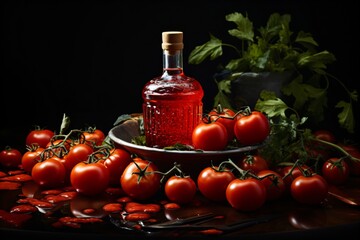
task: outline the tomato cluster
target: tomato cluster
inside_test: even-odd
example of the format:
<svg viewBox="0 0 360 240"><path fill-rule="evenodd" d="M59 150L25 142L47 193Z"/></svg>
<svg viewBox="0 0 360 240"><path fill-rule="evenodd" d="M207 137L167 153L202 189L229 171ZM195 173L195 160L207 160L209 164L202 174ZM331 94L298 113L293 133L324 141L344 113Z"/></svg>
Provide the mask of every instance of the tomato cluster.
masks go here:
<svg viewBox="0 0 360 240"><path fill-rule="evenodd" d="M23 155L16 149L8 147L0 153L0 163L5 167L10 168L19 167L31 176L36 185L42 188L56 188L69 185L79 193L84 195L93 196L105 192L107 188L114 186L119 187L129 198L140 201L144 201L152 199L160 193L173 203L180 204L189 204L194 200L197 192L210 201L227 203L232 207L241 211L253 211L263 206L265 202L277 200L287 195L302 204L318 205L324 201L328 194L328 186L345 184L350 175L359 176L359 161L353 161L351 157L358 158L360 154L357 148L347 145L340 145L344 154L330 155L326 156L318 150L325 147L328 154L334 154L329 151L327 142L333 143L337 141L331 136L325 135L325 131L319 131L315 138L322 141L315 141L308 150L310 156L315 153L322 158L315 163L297 161L281 166L272 166L256 150L245 153L237 159L229 159L222 162L217 166L212 165L205 168L195 176L185 175L181 170L180 166L175 163L173 168L165 172L161 172L155 163L132 155L123 149L114 147L112 143L106 140L103 132L98 129L89 129L85 131L73 130L66 135L42 134L42 138L29 137L27 150ZM267 119L258 112L253 112L249 115L243 114L239 116L226 110L226 115L232 118L220 118L214 113L210 115L216 120L198 126L203 130L196 133L200 144L204 144L200 140L202 135L205 144L203 149L210 145L214 149L210 142L206 142L207 137L219 140L216 136L216 132L223 137L223 145L235 140L241 142L241 138L235 136L240 132L245 135L251 133L241 129L243 125L253 127L253 131L261 130L262 140L268 136ZM234 129L232 133L233 140L228 136L229 129ZM248 140L253 143L258 141L248 135ZM224 125L233 123L233 128Z"/></svg>
<svg viewBox="0 0 360 240"><path fill-rule="evenodd" d="M235 113L235 112L227 108L222 108L220 104L216 109L212 109L208 114L206 114L201 123L197 125L193 131L192 138L192 144L195 149L207 151L220 151L226 149L226 147L230 145L241 146L255 145L264 142L270 133L270 123L266 115L258 111L251 111L248 107Z"/></svg>

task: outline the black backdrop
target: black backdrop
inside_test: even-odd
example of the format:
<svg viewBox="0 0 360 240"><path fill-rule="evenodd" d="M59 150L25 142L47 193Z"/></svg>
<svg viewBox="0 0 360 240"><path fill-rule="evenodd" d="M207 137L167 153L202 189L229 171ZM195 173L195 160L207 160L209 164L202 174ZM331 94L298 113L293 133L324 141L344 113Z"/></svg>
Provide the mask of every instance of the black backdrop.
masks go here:
<svg viewBox="0 0 360 240"><path fill-rule="evenodd" d="M190 52L195 46L205 43L211 33L225 41L233 41L226 31L234 26L225 20L225 15L237 11L248 15L256 27L265 24L268 17L273 12L292 14L291 28L296 32L300 30L311 32L320 45L321 50L328 50L336 56L337 60L328 71L340 79L350 88L358 88L359 46L359 19L356 1L339 0L326 2L320 1L248 0L194 1L137 1L8 1L1 1L2 9L2 53L0 127L1 149L6 145L23 146L27 132L37 125L58 131L64 113L71 117L71 128L82 128L87 124L93 125L107 133L119 115L141 111L141 90L143 85L153 77L160 75L162 70L161 32L168 30L180 30L184 32L184 65L185 73L198 79L204 87L205 93L204 102L206 110L210 108L217 89L212 78L217 62L209 62L199 65L190 65L186 62Z"/></svg>

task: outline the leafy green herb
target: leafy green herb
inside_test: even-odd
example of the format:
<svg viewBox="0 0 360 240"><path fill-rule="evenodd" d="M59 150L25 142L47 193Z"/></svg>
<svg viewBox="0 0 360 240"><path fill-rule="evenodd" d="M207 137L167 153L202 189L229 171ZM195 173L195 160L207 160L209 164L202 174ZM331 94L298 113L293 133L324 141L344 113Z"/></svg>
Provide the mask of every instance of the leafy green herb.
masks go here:
<svg viewBox="0 0 360 240"><path fill-rule="evenodd" d="M222 56L224 47L233 49L237 54L238 58L230 59L228 62L221 70L230 72L226 77L219 80L215 79L218 86L218 92L214 99L214 107L220 104L224 107L233 109L240 104L233 103L237 100L232 98L231 93L231 82L240 74L244 72L283 72L287 71L294 72L294 77L288 85L283 86L282 91L285 96L289 96L289 101L287 105L291 106L298 112L312 120L312 122L318 123L324 120L324 113L327 107L327 94L330 84L330 78L338 82L345 90L349 96L348 100L340 100L336 106L341 111L338 115L339 124L349 132L353 133L355 126L353 111L353 101L357 101L357 91L351 92L335 77L327 73L327 65L333 63L336 59L334 55L326 50L320 51L316 50L319 46L310 33L300 31L296 34L290 30L291 15L275 13L271 14L265 26L260 27L255 33L253 24L248 17L238 12L234 12L225 16L226 20L235 24L236 28L228 30L228 34L240 40L239 45L227 44L210 33L210 40L202 45L196 46L190 54L188 60L190 64L199 64L208 59L213 60Z"/></svg>
<svg viewBox="0 0 360 240"><path fill-rule="evenodd" d="M271 125L271 131L269 140L265 146L259 149L259 153L274 166L289 162L294 162L294 156L297 156L300 162L306 163L310 157L305 147L312 138L311 130L306 128L302 128L307 119L306 117L300 117L296 111L288 106L280 99L276 97L274 93L267 91L262 91L255 107L257 110L262 111L268 115Z"/></svg>

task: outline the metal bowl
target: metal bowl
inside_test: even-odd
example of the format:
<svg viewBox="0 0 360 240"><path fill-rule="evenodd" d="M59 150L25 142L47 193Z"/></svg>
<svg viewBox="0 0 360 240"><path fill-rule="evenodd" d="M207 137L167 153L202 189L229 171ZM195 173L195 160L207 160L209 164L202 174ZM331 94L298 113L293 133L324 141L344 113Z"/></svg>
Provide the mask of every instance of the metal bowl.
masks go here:
<svg viewBox="0 0 360 240"><path fill-rule="evenodd" d="M123 148L129 152L147 160L154 162L160 169L165 171L173 167L174 163L180 164L181 168L186 172L192 172L197 171L207 166L214 165L230 158L235 161L241 157L245 153L256 149L264 145L263 144L240 147L235 149L220 151L210 151L170 150L161 149L138 145L131 143L131 140L135 137L140 135L139 118L143 118L141 114L134 114L133 117L114 127L109 132L109 137L114 142L116 147Z"/></svg>

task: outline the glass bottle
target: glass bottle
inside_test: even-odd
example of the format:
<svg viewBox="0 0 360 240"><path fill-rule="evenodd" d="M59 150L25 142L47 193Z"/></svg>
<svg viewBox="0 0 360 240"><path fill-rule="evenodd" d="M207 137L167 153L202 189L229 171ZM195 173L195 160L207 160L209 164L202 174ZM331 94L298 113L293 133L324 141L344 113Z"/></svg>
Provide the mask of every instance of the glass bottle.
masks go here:
<svg viewBox="0 0 360 240"><path fill-rule="evenodd" d="M147 147L162 148L173 145L177 143L191 145L191 137L194 127L201 121L203 104L202 100L204 93L201 84L195 79L185 75L183 68L183 32L175 31L162 32L163 66L163 72L161 76L151 79L143 88L142 94L143 102L143 114L146 143Z"/></svg>

